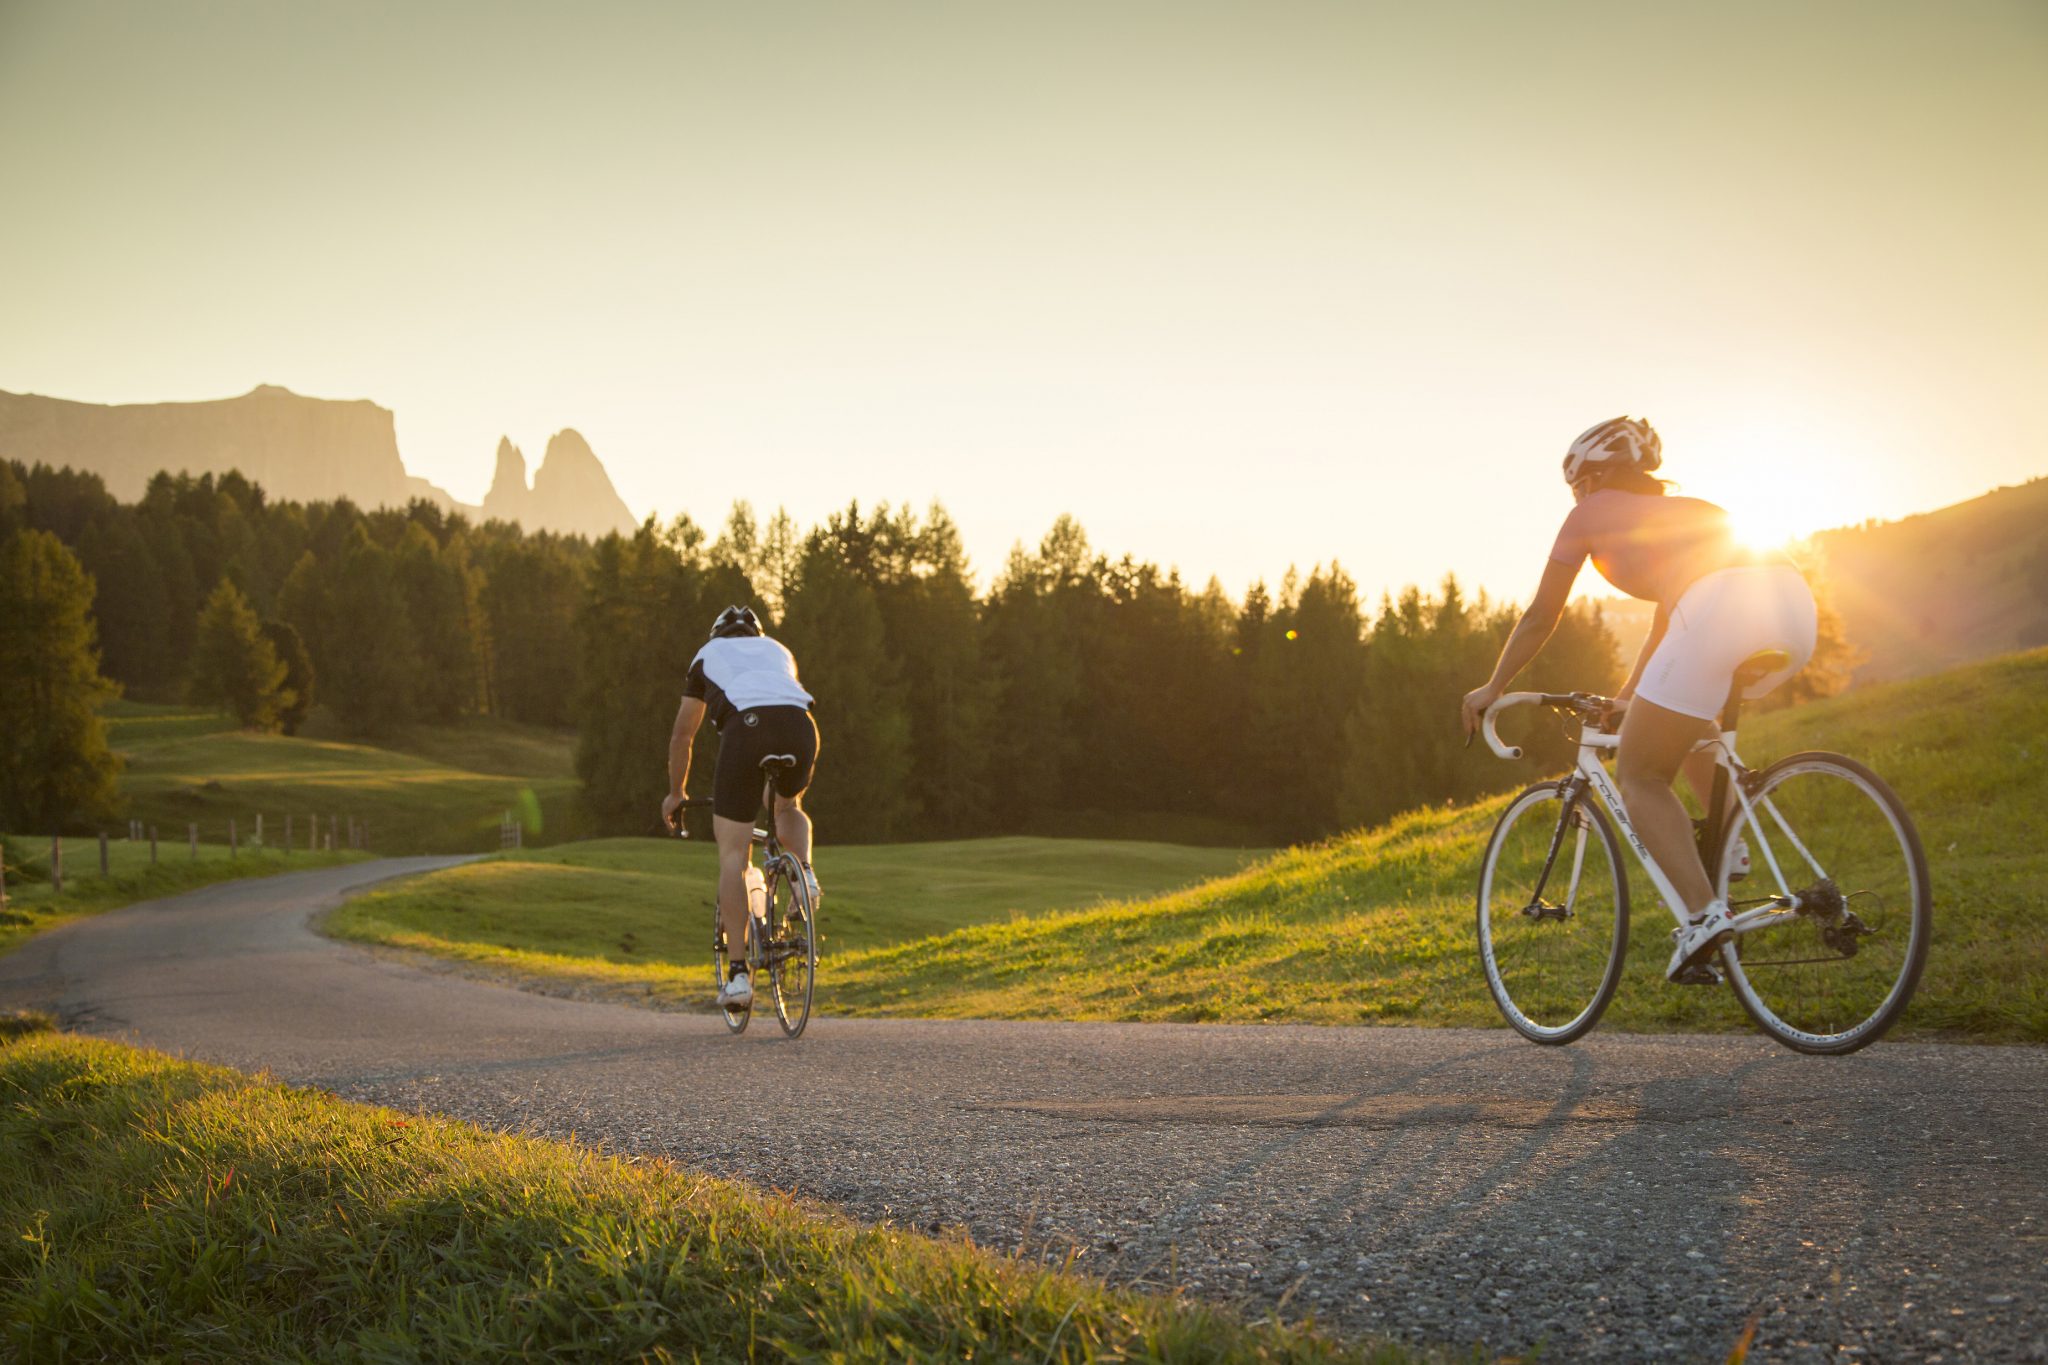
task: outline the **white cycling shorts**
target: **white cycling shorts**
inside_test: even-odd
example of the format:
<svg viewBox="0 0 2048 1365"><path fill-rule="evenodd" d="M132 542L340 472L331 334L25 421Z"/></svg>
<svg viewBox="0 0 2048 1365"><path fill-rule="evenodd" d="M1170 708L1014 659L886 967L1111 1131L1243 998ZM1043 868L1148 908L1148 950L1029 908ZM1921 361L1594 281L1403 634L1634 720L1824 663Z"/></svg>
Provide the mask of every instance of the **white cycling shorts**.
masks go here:
<svg viewBox="0 0 2048 1365"><path fill-rule="evenodd" d="M1817 615L1811 591L1799 572L1788 565L1733 567L1704 576L1687 588L1671 611L1666 633L1646 666L1635 695L1663 708L1701 719L1714 719L1725 704L1737 667L1760 650L1782 650L1790 656L1790 664L1745 689L1745 699L1761 697L1792 677L1811 659L1817 640Z"/></svg>

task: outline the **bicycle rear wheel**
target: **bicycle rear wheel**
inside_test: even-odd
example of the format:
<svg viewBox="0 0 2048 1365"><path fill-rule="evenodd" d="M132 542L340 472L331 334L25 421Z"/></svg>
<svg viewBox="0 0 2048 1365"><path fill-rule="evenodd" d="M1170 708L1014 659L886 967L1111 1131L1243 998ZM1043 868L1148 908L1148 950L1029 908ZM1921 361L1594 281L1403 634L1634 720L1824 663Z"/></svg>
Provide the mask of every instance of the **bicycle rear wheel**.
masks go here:
<svg viewBox="0 0 2048 1365"><path fill-rule="evenodd" d="M1853 1052L1880 1037L1904 1013L1924 965L1932 927L1930 877L1917 830L1895 793L1867 767L1840 755L1808 751L1781 760L1754 777L1748 794L1755 819L1732 819L1716 863L1716 888L1736 913L1768 905L1774 893L1797 911L1782 922L1735 938L1721 953L1729 980L1746 1012L1770 1037L1799 1052L1835 1055ZM1748 877L1734 880L1737 836L1748 838L1751 855Z"/></svg>
<svg viewBox="0 0 2048 1365"><path fill-rule="evenodd" d="M778 1019L788 1038L800 1037L807 1023L813 1000L817 955L816 908L800 872L788 858L775 863L768 877L772 924L776 925L768 947L770 971Z"/></svg>
<svg viewBox="0 0 2048 1365"><path fill-rule="evenodd" d="M1611 999L1623 968L1627 940L1628 894L1619 846L1603 811L1582 795L1567 820L1564 808L1565 781L1533 785L1514 798L1497 823L1482 863L1477 902L1477 928L1487 985L1504 1017L1521 1035L1544 1045L1569 1043L1593 1028Z"/></svg>

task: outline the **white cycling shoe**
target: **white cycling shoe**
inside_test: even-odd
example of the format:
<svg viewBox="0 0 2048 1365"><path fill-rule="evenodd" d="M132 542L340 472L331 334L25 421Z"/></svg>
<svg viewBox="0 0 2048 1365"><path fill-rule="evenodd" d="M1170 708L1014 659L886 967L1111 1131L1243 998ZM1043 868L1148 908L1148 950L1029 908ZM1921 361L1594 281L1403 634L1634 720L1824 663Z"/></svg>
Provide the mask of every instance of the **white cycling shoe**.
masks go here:
<svg viewBox="0 0 2048 1365"><path fill-rule="evenodd" d="M1677 942L1667 970L1667 980L1675 981L1692 969L1706 964L1732 931L1732 918L1724 901L1714 901L1702 915L1674 933Z"/></svg>
<svg viewBox="0 0 2048 1365"><path fill-rule="evenodd" d="M750 1008L753 1001L753 993L749 973L741 971L730 978L718 992L718 1005L725 1010L741 1010Z"/></svg>
<svg viewBox="0 0 2048 1365"><path fill-rule="evenodd" d="M800 865L801 874L808 893L811 908L814 914L821 904L822 894L815 872L809 865Z"/></svg>

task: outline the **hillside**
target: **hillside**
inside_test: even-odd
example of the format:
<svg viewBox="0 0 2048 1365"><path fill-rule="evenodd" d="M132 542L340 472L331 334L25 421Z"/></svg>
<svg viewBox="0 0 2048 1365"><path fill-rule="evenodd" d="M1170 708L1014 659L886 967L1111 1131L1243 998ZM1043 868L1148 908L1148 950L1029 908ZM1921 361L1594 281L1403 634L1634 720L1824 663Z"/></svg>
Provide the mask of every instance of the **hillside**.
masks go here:
<svg viewBox="0 0 2048 1365"><path fill-rule="evenodd" d="M498 848L500 819L509 810L524 819L530 841L564 838L575 826L577 784L569 769L570 740L544 731L483 721L401 735L392 742L415 750L242 731L216 715L187 708L116 703L108 708L110 742L127 764L121 780L133 816L158 827L165 840L183 841L189 824L198 823L201 841L225 843L231 817L242 840L253 838L255 816L264 815L266 839L280 841L286 815L293 817L295 841L303 848L309 819L338 820L344 834L351 819L366 823L370 850L388 854L483 851Z"/></svg>
<svg viewBox="0 0 2048 1365"><path fill-rule="evenodd" d="M1855 676L1858 684L1923 675L1965 661L2048 644L2048 478L2041 478L1902 521L1825 532L1815 538L1824 555L1848 637L1869 654Z"/></svg>
<svg viewBox="0 0 2048 1365"><path fill-rule="evenodd" d="M556 433L529 490L524 460L508 440L501 445L493 490L482 509L459 503L445 491L408 473L398 450L393 412L367 400L339 401L304 396L274 385L262 385L239 397L212 401L105 405L0 391L0 459L97 473L117 500L136 502L158 471L223 474L236 469L277 500L305 502L346 497L362 507L401 506L418 497L481 520L488 515L519 522L524 528L598 537L613 531L630 532L637 521L586 441L572 429Z"/></svg>
<svg viewBox="0 0 2048 1365"><path fill-rule="evenodd" d="M1906 519L1824 531L1814 536L1847 638L1867 655L1854 674L1855 685L1920 676L1962 663L2048 644L2048 477L1996 490L1977 498ZM1624 598L1597 598L1624 659L1631 661L1650 623L1652 605Z"/></svg>
<svg viewBox="0 0 2048 1365"><path fill-rule="evenodd" d="M1470 898L1481 850L1503 799L1414 812L1377 828L1278 855L1243 872L1166 897L981 927L850 956L820 975L821 1007L831 1012L962 1017L1500 1025L1478 969ZM1834 748L1867 760L1891 781L1916 817L1933 865L1936 926L1931 958L1905 1026L1987 1039L2048 1041L2048 960L2040 951L2042 905L2048 897L2048 850L2039 839L2048 791L2048 649L1882 686L1761 718L1745 735L1744 754L1753 764L1804 748ZM1747 1029L1730 991L1673 989L1662 982L1666 917L1638 873L1629 971L1602 1026L1614 1029Z"/></svg>

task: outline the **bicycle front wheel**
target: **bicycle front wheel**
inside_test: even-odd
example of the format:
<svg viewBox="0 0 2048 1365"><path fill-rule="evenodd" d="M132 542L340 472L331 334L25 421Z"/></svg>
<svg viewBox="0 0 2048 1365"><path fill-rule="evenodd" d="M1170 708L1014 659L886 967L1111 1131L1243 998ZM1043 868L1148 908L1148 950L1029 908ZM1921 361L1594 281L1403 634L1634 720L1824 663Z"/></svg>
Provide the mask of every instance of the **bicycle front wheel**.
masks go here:
<svg viewBox="0 0 2048 1365"><path fill-rule="evenodd" d="M817 959L816 909L800 871L787 861L778 863L771 875L769 888L775 928L769 944L770 972L778 1019L786 1035L794 1040L803 1033L812 1007Z"/></svg>
<svg viewBox="0 0 2048 1365"><path fill-rule="evenodd" d="M1504 1018L1522 1035L1541 1044L1567 1044L1593 1028L1611 999L1622 972L1627 940L1628 895L1619 846L1604 812L1583 795L1565 812L1566 782L1554 781L1531 786L1513 799L1496 825L1482 864L1477 901L1477 929L1487 985Z"/></svg>
<svg viewBox="0 0 2048 1365"><path fill-rule="evenodd" d="M1896 794L1868 768L1840 755L1806 751L1775 763L1752 779L1749 815L1732 819L1716 864L1716 888L1736 914L1775 906L1785 912L1761 929L1739 935L1721 952L1728 978L1746 1012L1770 1037L1800 1052L1835 1055L1852 1052L1876 1040L1904 1013L1924 965L1932 926L1930 876L1917 830ZM1749 843L1748 875L1739 877L1738 840Z"/></svg>

